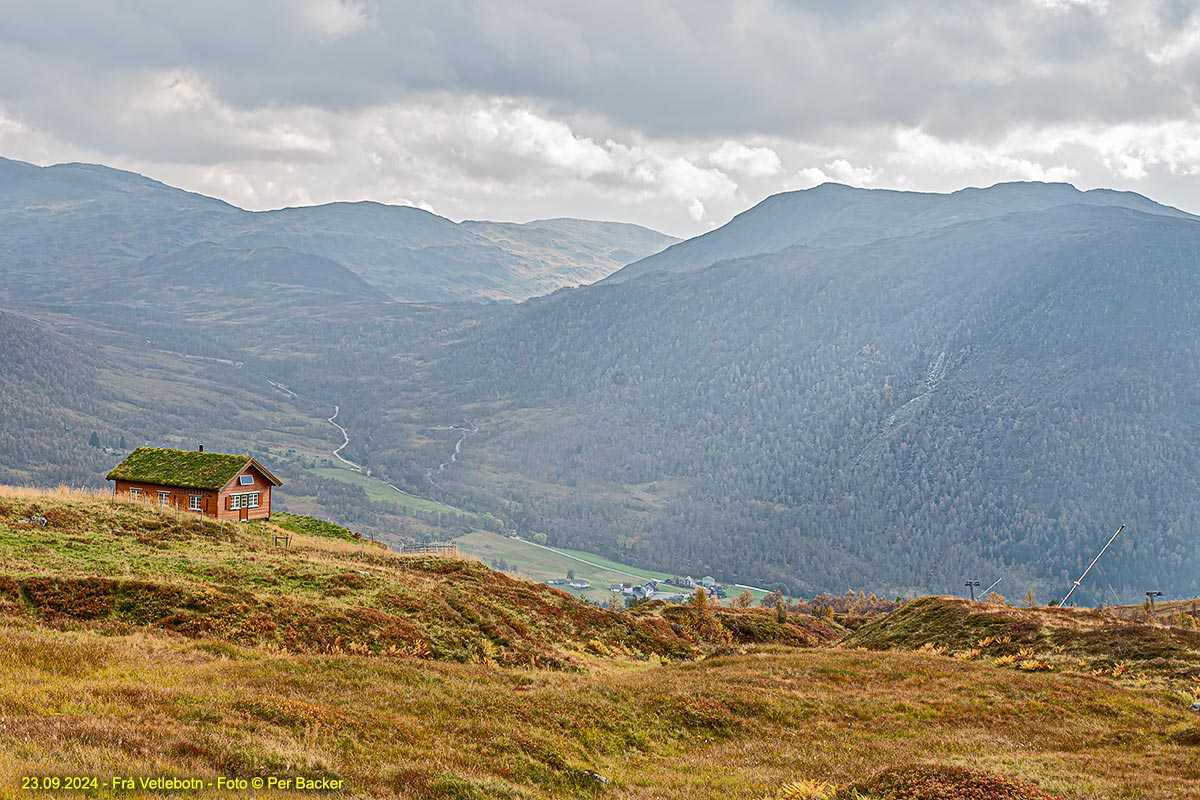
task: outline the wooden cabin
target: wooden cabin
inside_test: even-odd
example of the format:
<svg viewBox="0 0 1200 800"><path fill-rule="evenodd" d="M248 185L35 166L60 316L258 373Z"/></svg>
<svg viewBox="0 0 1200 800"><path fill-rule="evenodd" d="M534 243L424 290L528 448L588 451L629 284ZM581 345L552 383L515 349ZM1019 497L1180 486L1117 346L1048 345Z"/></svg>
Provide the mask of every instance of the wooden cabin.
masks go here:
<svg viewBox="0 0 1200 800"><path fill-rule="evenodd" d="M222 520L235 521L265 520L270 518L272 489L282 483L256 460L249 456L205 452L202 445L197 451L139 447L107 475L107 480L115 481L114 494L141 503Z"/></svg>

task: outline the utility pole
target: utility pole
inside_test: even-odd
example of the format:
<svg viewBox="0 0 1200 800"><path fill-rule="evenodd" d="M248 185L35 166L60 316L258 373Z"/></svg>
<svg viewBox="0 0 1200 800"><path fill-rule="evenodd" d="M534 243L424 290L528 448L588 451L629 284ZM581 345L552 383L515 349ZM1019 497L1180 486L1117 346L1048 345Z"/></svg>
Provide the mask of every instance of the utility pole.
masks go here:
<svg viewBox="0 0 1200 800"><path fill-rule="evenodd" d="M981 582L977 580L967 580L964 585L969 588L971 600L974 602L975 600L975 588L981 585Z"/></svg>
<svg viewBox="0 0 1200 800"><path fill-rule="evenodd" d="M1071 588L1061 602L1059 606L1066 606L1068 600L1071 595L1080 585L1082 581L1102 556L1108 548L1125 528L1125 524L1122 524L1100 551L1084 571L1081 575L1079 579L1074 582Z"/></svg>

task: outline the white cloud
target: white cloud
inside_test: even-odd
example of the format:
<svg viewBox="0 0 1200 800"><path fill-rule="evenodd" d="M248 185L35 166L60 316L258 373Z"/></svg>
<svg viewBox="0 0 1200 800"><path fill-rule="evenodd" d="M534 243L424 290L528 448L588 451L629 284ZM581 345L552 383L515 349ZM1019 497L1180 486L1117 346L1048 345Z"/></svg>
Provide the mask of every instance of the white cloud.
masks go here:
<svg viewBox="0 0 1200 800"><path fill-rule="evenodd" d="M1200 50L1200 17L1193 17L1188 26L1177 34L1170 37L1160 45L1149 50L1146 54L1152 63L1161 66L1167 66L1187 59Z"/></svg>
<svg viewBox="0 0 1200 800"><path fill-rule="evenodd" d="M835 181L854 186L869 186L880 180L881 171L871 166L856 167L844 158L839 158L825 165L825 170Z"/></svg>
<svg viewBox="0 0 1200 800"><path fill-rule="evenodd" d="M833 179L821 169L816 167L809 167L799 170L786 186L787 189L804 189L808 188L832 181Z"/></svg>
<svg viewBox="0 0 1200 800"><path fill-rule="evenodd" d="M1085 9L1102 14L1108 11L1108 0L1032 0L1032 5L1039 8L1062 12L1078 9Z"/></svg>
<svg viewBox="0 0 1200 800"><path fill-rule="evenodd" d="M1171 121L1160 123L1147 123L1098 129L1090 126L1077 126L1048 133L1065 142L1090 148L1103 157L1114 173L1126 178L1141 179L1147 177L1149 168L1161 167L1174 176L1200 176L1200 122Z"/></svg>
<svg viewBox="0 0 1200 800"><path fill-rule="evenodd" d="M872 166L856 167L845 158L839 157L826 162L822 168L810 167L799 170L787 184L787 188L794 189L810 188L823 183L833 182L860 187L869 187L880 182L882 178L882 171Z"/></svg>
<svg viewBox="0 0 1200 800"><path fill-rule="evenodd" d="M727 198L732 197L738 185L718 170L700 168L684 157L668 158L659 166L655 180L666 191L676 197L688 199L718 197Z"/></svg>
<svg viewBox="0 0 1200 800"><path fill-rule="evenodd" d="M704 166L690 148L666 141L606 138L600 141L575 130L571 124L515 99L427 96L415 102L382 105L347 113L300 107L241 109L223 100L205 80L188 71L153 72L124 76L106 89L120 112L106 119L108 133L142 155L135 159L92 151L80 157L137 171L253 209L363 199L415 206L462 218L509 218L571 215L636 219L612 209L653 208L676 226L705 220L709 200L731 210L737 200L738 183L720 170ZM33 151L34 131L0 113L0 143L11 144L7 152L45 163L44 150Z"/></svg>
<svg viewBox="0 0 1200 800"><path fill-rule="evenodd" d="M28 128L18 120L7 116L5 107L0 104L0 142L4 142L10 140L19 140L29 134Z"/></svg>
<svg viewBox="0 0 1200 800"><path fill-rule="evenodd" d="M363 4L354 0L296 0L297 10L300 19L314 32L323 37L334 39L340 38L363 28L368 23Z"/></svg>
<svg viewBox="0 0 1200 800"><path fill-rule="evenodd" d="M589 138L577 136L567 124L541 117L526 109L497 104L491 107L480 109L471 114L469 130L477 142L519 155L538 159L549 165L562 168L570 173L584 178L614 169L613 160L608 152Z"/></svg>
<svg viewBox="0 0 1200 800"><path fill-rule="evenodd" d="M738 173L751 177L768 177L779 173L782 169L780 158L775 151L767 147L750 147L738 142L726 140L720 147L709 154L709 159L712 164L722 170Z"/></svg>
<svg viewBox="0 0 1200 800"><path fill-rule="evenodd" d="M834 180L860 186L942 191L1006 180L1057 180L1134 189L1184 208L1200 208L1200 82L1200 15L1189 3L1154 0L966 0L957 6L926 0L831 4L738 0L732 6L615 0L606 7L528 0L396 4L364 0L209 0L183 14L177 4L55 2L53 19L40 8L7 18L0 44L0 154L42 163L87 159L127 168L254 208L345 199L370 199L427 206L451 217L527 218L565 215L627 219L685 235L723 221L770 193Z"/></svg>
<svg viewBox="0 0 1200 800"><path fill-rule="evenodd" d="M919 129L900 130L895 136L895 150L888 159L907 170L938 171L944 174L959 174L977 171L990 171L1009 179L1040 181L1068 181L1078 174L1073 168L1065 164L1047 166L1034 159L1013 154L1013 150L1023 150L1019 138L991 146L966 142L947 141L926 133Z"/></svg>

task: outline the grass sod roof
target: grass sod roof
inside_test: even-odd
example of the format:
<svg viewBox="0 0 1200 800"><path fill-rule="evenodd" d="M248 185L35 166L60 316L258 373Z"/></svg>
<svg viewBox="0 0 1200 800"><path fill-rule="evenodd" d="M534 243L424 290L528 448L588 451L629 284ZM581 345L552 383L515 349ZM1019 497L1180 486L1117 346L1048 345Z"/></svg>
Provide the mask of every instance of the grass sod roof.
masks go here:
<svg viewBox="0 0 1200 800"><path fill-rule="evenodd" d="M251 463L260 469L267 478L278 485L278 480L249 456L160 448L140 447L135 450L106 476L108 480L120 480L185 488L219 490Z"/></svg>

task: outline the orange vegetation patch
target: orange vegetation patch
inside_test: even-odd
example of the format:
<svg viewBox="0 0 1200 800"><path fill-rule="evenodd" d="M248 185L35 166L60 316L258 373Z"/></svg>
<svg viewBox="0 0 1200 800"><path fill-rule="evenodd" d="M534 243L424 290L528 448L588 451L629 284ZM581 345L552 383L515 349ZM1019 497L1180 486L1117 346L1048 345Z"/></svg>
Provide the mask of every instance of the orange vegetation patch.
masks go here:
<svg viewBox="0 0 1200 800"><path fill-rule="evenodd" d="M982 770L940 765L922 765L913 767L898 767L885 770L868 779L834 795L830 800L857 797L865 794L875 800L1059 800L1032 783Z"/></svg>

